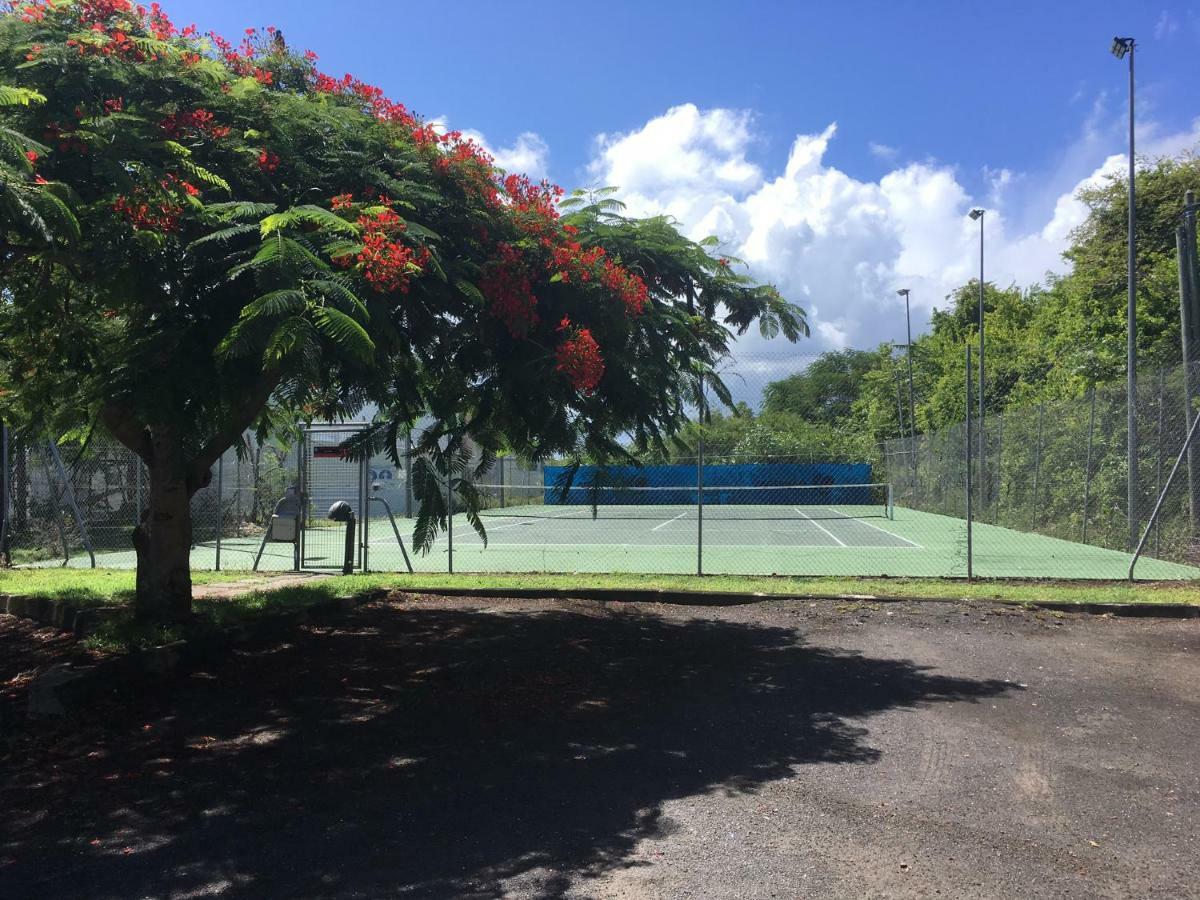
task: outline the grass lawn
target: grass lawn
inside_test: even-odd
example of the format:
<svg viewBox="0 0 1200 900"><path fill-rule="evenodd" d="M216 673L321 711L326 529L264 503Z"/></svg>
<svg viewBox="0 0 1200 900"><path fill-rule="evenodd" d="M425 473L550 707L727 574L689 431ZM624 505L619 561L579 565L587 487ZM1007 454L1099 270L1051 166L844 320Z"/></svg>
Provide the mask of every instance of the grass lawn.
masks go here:
<svg viewBox="0 0 1200 900"><path fill-rule="evenodd" d="M236 602L247 611L275 606L294 606L307 598L317 600L349 596L381 588L412 591L459 588L472 590L545 589L555 590L588 589L690 591L776 595L836 595L860 598L885 597L1095 603L1200 603L1200 585L1176 582L1142 582L1131 585L1123 582L1051 582L1008 580L980 580L970 583L959 580L927 578L832 578L646 575L618 574L547 575L525 574L388 574L336 576L301 585L268 591L249 589ZM0 593L74 600L86 604L125 602L133 596L134 572L125 570L16 569L0 571ZM234 571L210 572L192 572L194 584L264 579L267 575ZM231 600L197 601L198 609L228 609Z"/></svg>

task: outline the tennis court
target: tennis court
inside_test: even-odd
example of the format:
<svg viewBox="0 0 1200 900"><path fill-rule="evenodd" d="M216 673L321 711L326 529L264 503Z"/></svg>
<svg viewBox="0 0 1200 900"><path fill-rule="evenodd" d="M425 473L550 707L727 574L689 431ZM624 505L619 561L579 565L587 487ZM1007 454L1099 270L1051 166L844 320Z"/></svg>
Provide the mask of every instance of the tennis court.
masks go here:
<svg viewBox="0 0 1200 900"><path fill-rule="evenodd" d="M442 533L426 555L411 552L412 519L396 519L415 571L444 572L450 568L451 545L455 572L622 572L660 574L695 574L699 557L706 574L744 574L953 577L966 575L966 524L963 519L879 504L726 504L704 507L703 520L692 505L629 503L597 506L535 502L519 496L483 511L486 545L462 514L454 516L452 537ZM974 524L974 574L981 577L1124 579L1128 573L1129 553L978 523ZM367 568L376 571L404 571L405 562L387 517L376 515L362 525ZM340 569L345 526L318 519L305 532L305 567ZM224 538L221 543L221 569L249 569L259 548L259 536ZM1143 557L1136 572L1140 579L1191 579L1200 577L1199 568ZM293 569L293 546L287 543L267 543L259 568L276 571ZM126 568L134 565L133 551L97 552L97 565ZM193 548L193 569L215 568L216 544L209 542ZM71 566L88 566L87 556L71 558Z"/></svg>

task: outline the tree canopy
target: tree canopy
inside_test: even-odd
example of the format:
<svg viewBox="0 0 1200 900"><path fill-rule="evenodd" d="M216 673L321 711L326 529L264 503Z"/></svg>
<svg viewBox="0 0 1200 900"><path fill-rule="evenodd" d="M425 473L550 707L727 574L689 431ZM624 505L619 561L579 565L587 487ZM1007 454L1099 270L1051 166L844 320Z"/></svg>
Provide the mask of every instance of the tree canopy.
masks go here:
<svg viewBox="0 0 1200 900"><path fill-rule="evenodd" d="M53 433L104 427L145 461L150 473L150 504L137 531L139 610L158 617L186 616L190 600L188 497L209 481L211 464L251 426L265 432L283 420L346 417L374 402L382 417L363 445L395 447L397 430L426 414L436 423L422 437L415 489L426 500L417 543L426 547L446 513L433 473L459 472L455 484L470 509L469 442L490 452L502 445L528 456L623 454L625 438L636 447L660 446L683 426L698 379L726 395L713 369L735 335L753 327L794 340L806 331L803 312L711 250L683 237L668 218L631 220L605 191L563 197L561 189L497 170L484 150L461 133L439 130L361 80L322 73L312 52L296 53L278 30L249 30L238 44L174 25L157 3L146 8L121 0L37 0L15 4L0 19L0 265L0 418Z"/></svg>

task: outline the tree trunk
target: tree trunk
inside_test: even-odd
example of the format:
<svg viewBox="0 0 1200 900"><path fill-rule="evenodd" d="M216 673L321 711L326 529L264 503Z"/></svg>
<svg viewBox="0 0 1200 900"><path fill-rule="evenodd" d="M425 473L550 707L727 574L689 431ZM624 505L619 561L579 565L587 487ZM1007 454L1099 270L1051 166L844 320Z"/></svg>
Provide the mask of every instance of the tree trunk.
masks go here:
<svg viewBox="0 0 1200 900"><path fill-rule="evenodd" d="M135 610L139 619L163 623L184 622L191 616L190 552L192 540L190 497L201 485L188 476L191 469L169 431L152 429L153 435L150 439L152 450L148 464L148 504L132 537L137 557Z"/></svg>

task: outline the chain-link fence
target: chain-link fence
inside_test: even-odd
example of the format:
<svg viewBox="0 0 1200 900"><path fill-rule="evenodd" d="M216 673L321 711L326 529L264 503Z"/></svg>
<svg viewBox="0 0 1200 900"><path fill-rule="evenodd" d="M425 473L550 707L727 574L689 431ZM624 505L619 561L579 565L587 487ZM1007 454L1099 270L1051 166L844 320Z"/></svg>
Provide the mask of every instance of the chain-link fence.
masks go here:
<svg viewBox="0 0 1200 900"><path fill-rule="evenodd" d="M572 477L565 467L502 457L476 481L485 535L478 534L458 501L450 532L440 533L426 554L413 554L412 535L419 508L407 462L398 466L383 456L359 463L337 449L353 429L312 428L292 443L250 441L243 453L227 452L193 502L194 569L341 568L343 527L325 518L329 504L345 499L360 519L354 565L378 571L603 572L949 577L1126 578L1132 558L1126 488L1125 396L1123 385L1103 386L1078 399L1015 407L989 416L969 442L966 422L915 437L908 426L907 382L886 383L887 411L899 436L878 445L844 425L854 391L815 407L803 391L814 358L782 355L731 360L723 374L736 409L717 408L703 426L691 421L671 447L640 456L635 465L581 467ZM146 474L139 460L113 441L96 436L82 449L40 441L9 442L4 545L15 564L133 567L131 536L146 500ZM1144 528L1181 448L1189 421L1185 372L1180 367L1142 374L1138 399L1139 448L1137 529ZM1181 467L1148 538L1135 574L1146 579L1200 578L1196 497L1200 492L1200 446ZM268 532L276 504L295 489L297 532ZM972 475L972 539L968 548L968 474ZM398 454L407 461L412 441L404 440Z"/></svg>
<svg viewBox="0 0 1200 900"><path fill-rule="evenodd" d="M1189 407L1200 368L1192 364L1190 391L1184 366L1144 373L1137 385L1137 503L1132 519L1128 507L1127 397L1124 384L1097 387L1081 398L1014 407L987 417L982 435L976 433L972 459L975 488L974 573L978 575L1071 578L1117 578L1128 576L1132 550L1150 522L1150 516L1174 462L1182 450L1190 422ZM886 473L896 486L898 504L914 510L956 517L964 514L965 498L959 478L947 479L947 473L964 471L967 457L962 424L933 433L886 441L883 450ZM1144 578L1192 578L1200 575L1200 550L1196 498L1200 496L1200 447L1186 455L1149 534L1134 574Z"/></svg>

